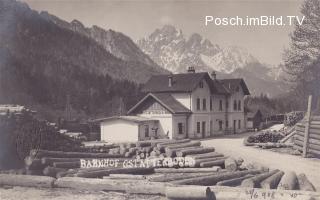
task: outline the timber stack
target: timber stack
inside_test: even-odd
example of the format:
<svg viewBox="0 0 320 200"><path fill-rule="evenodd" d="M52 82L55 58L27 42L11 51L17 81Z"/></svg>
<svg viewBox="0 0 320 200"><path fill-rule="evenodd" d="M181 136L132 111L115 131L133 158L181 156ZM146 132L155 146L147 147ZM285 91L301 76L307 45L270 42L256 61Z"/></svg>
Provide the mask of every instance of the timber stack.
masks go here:
<svg viewBox="0 0 320 200"><path fill-rule="evenodd" d="M109 191L122 191L130 193L165 195L171 199L193 199L190 197L211 195L215 192L212 186L219 188L229 187L238 188L260 188L279 191L288 190L315 191L315 188L305 174L295 174L295 172L284 172L276 169L272 170L261 168L251 168L244 165L244 160L240 158L236 158L228 157L221 153L215 151L214 147L203 147L199 141L192 141L188 139L176 140L159 139L155 140L142 141L135 143L131 143L111 145L107 153L89 152L70 152L39 150L34 150L30 151L30 155L25 159L25 169L16 173L24 175L0 174L0 185L9 185L38 187L55 187L81 189L89 189ZM128 165L129 161L137 160L144 161L152 159L159 161L180 159L177 158L194 161L182 166L178 164L166 165L167 166L147 165ZM186 188L189 186L200 188L187 198L187 191L181 193L181 188ZM99 166L95 160L108 160L110 165ZM81 160L83 159L91 163L90 167L85 168L81 167ZM18 180L22 176L23 181L21 185ZM203 186L209 186L207 190L203 190Z"/></svg>

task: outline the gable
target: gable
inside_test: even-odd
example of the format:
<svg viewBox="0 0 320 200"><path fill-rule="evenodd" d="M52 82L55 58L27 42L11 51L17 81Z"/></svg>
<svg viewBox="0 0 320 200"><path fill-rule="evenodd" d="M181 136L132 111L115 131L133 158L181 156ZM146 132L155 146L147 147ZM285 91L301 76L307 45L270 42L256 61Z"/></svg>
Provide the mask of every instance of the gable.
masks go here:
<svg viewBox="0 0 320 200"><path fill-rule="evenodd" d="M128 111L128 114L135 114L142 113L145 109L146 111L144 112L150 112L150 111L162 113L170 113L174 114L183 113L188 113L192 112L174 98L171 94L167 93L149 93L141 100L134 106ZM163 111L165 110L166 112Z"/></svg>
<svg viewBox="0 0 320 200"><path fill-rule="evenodd" d="M170 111L163 106L158 102L155 100L151 98L149 98L135 111L135 114L170 114Z"/></svg>

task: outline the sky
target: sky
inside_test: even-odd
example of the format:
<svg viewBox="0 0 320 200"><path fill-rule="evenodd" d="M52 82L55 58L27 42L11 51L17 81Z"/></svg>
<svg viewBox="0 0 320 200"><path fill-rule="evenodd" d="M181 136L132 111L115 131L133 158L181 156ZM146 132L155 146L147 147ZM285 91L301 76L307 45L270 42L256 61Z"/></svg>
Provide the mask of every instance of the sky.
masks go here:
<svg viewBox="0 0 320 200"><path fill-rule="evenodd" d="M182 30L183 34L188 37L193 33L198 33L212 42L223 47L230 46L238 46L246 48L249 52L263 62L274 65L279 64L282 60L282 56L284 49L289 47L290 40L289 35L294 29L295 26L217 26L212 23L205 27L205 16L210 15L221 18L238 16L243 17L255 17L263 15L280 17L278 16L300 15L300 9L302 0L209 0L189 0L185 1L181 0L108 0L21 0L28 4L33 9L39 11L46 11L63 19L70 22L74 19L81 21L84 25L89 27L96 25L106 29L111 29L122 32L130 37L135 41L139 39L147 36L156 29L168 24L173 25L177 28Z"/></svg>

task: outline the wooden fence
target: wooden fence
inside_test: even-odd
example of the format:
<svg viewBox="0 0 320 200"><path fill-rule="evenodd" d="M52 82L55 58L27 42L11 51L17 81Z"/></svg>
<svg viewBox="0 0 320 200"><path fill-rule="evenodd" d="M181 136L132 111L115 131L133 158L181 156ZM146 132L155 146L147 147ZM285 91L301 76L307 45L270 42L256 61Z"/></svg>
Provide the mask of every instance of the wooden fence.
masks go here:
<svg viewBox="0 0 320 200"><path fill-rule="evenodd" d="M295 129L296 133L293 138L294 146L294 148L299 150L303 152L302 153L303 157L307 157L308 154L313 154L318 157L319 155L320 157L320 116L313 115L311 114L312 110L311 111L312 103L312 96L309 96L308 103L308 107L307 112L305 117L301 122L296 124Z"/></svg>

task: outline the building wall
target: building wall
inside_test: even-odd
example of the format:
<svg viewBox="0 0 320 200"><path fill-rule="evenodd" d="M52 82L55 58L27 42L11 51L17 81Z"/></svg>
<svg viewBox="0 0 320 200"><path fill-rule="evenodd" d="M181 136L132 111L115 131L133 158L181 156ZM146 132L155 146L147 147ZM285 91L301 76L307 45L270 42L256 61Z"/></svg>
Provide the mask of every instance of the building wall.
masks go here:
<svg viewBox="0 0 320 200"><path fill-rule="evenodd" d="M147 140L152 138L152 137L156 138L154 137L160 136L159 131L160 130L154 131L156 130L154 129L159 127L159 122L151 121L146 121L148 122L144 122L140 123L138 127L139 131L138 140ZM148 134L146 134L146 129L148 129Z"/></svg>
<svg viewBox="0 0 320 200"><path fill-rule="evenodd" d="M173 138L176 139L182 139L187 137L188 128L188 124L187 117L186 115L173 115L172 125L173 131L174 135L173 133ZM183 126L182 131L183 129L183 133L181 134L179 134L179 130L178 125L180 122Z"/></svg>
<svg viewBox="0 0 320 200"><path fill-rule="evenodd" d="M159 120L158 129L158 135L160 136L164 136L168 135L171 139L173 135L172 122L172 114L150 114L142 113L144 114L139 114L139 116L153 119L158 120Z"/></svg>
<svg viewBox="0 0 320 200"><path fill-rule="evenodd" d="M242 88L239 84L239 90L234 92L228 99L229 99L228 118L230 130L231 132L229 133L238 133L242 132L246 130L246 123L244 111L244 93ZM234 109L234 101L236 101L236 109ZM239 108L239 101L241 102L240 109ZM234 125L234 119L236 122L235 127ZM240 129L239 126L239 120L240 122Z"/></svg>
<svg viewBox="0 0 320 200"><path fill-rule="evenodd" d="M138 124L136 123L124 120L111 120L113 121L101 122L101 139L102 141L113 142L134 142L138 141Z"/></svg>
<svg viewBox="0 0 320 200"><path fill-rule="evenodd" d="M172 93L171 95L179 102L186 107L186 108L191 109L191 94L189 93Z"/></svg>

